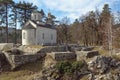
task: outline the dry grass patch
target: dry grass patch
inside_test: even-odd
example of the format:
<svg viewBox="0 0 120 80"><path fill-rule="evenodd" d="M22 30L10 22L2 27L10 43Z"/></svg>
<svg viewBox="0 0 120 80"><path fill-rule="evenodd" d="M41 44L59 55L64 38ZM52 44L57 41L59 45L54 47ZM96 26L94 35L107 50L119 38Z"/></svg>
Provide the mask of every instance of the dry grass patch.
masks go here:
<svg viewBox="0 0 120 80"><path fill-rule="evenodd" d="M101 46L98 46L93 49L100 52L99 53L99 54L105 56L109 56L109 54L108 50L103 49Z"/></svg>
<svg viewBox="0 0 120 80"><path fill-rule="evenodd" d="M118 55L115 54L111 56L113 57L113 58L120 61L120 54Z"/></svg>

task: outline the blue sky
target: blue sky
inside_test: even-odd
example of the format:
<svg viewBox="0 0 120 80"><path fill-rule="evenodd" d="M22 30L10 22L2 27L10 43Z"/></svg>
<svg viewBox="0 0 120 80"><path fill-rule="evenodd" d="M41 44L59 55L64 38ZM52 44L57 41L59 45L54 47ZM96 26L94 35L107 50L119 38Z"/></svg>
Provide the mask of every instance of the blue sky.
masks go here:
<svg viewBox="0 0 120 80"><path fill-rule="evenodd" d="M116 11L120 11L120 0L14 0L15 2L24 1L32 3L35 5L37 5L39 10L42 9L46 12L45 13L51 12L51 13L57 17L57 19L60 19L66 16L72 20L72 21L77 18L78 18L82 15L83 15L92 10L94 11L96 8L100 10L101 11L104 5L105 4L109 4L110 7L113 13L118 12Z"/></svg>

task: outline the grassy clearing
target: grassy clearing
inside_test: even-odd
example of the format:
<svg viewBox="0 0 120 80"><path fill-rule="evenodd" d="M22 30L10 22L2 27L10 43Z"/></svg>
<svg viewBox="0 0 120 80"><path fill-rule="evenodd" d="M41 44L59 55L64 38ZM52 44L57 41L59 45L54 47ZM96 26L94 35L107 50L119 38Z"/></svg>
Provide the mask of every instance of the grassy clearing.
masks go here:
<svg viewBox="0 0 120 80"><path fill-rule="evenodd" d="M113 58L120 61L120 54L118 55L112 55Z"/></svg>
<svg viewBox="0 0 120 80"><path fill-rule="evenodd" d="M100 49L100 47L95 47L94 50L98 50L100 54L101 55L106 56L110 56L109 51L104 49ZM113 58L120 61L120 54L114 54L113 52L112 58Z"/></svg>
<svg viewBox="0 0 120 80"><path fill-rule="evenodd" d="M99 51L99 54L105 56L109 56L108 51L109 50L101 49L101 47L99 46L98 46L93 49Z"/></svg>
<svg viewBox="0 0 120 80"><path fill-rule="evenodd" d="M41 70L43 65L42 64L40 60L37 61L32 63L27 63L29 64L24 65L17 70L18 71L5 72L1 73L0 76L0 80L26 80L30 77L39 72L41 71L39 70Z"/></svg>

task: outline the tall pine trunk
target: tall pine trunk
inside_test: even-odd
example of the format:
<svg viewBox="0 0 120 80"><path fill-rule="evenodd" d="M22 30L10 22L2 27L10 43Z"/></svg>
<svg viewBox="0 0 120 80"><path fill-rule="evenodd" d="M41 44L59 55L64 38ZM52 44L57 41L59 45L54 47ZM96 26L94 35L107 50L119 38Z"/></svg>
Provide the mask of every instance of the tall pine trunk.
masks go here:
<svg viewBox="0 0 120 80"><path fill-rule="evenodd" d="M8 5L6 3L5 7L6 9L6 43L8 43Z"/></svg>
<svg viewBox="0 0 120 80"><path fill-rule="evenodd" d="M15 19L15 45L17 42L17 21Z"/></svg>

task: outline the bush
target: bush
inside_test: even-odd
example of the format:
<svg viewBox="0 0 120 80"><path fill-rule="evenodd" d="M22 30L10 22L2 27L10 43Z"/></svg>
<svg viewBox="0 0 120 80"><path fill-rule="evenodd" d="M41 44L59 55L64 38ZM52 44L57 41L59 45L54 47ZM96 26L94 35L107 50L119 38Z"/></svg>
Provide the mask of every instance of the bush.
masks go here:
<svg viewBox="0 0 120 80"><path fill-rule="evenodd" d="M79 70L84 66L84 62L82 61L79 61L72 63L72 70L74 71Z"/></svg>
<svg viewBox="0 0 120 80"><path fill-rule="evenodd" d="M84 66L84 62L82 61L73 62L65 61L60 61L62 62L58 62L56 65L57 70L58 69L61 74L70 74L76 71L78 71Z"/></svg>
<svg viewBox="0 0 120 80"><path fill-rule="evenodd" d="M66 61L60 61L62 62L58 62L56 66L58 68L59 72L63 74L64 73L71 73L72 70L71 69L72 66L70 62Z"/></svg>

